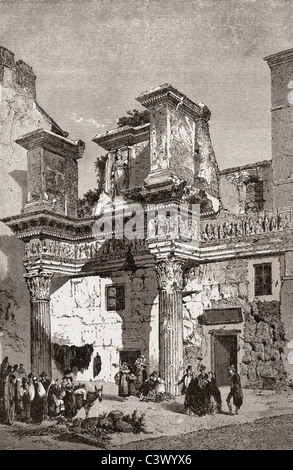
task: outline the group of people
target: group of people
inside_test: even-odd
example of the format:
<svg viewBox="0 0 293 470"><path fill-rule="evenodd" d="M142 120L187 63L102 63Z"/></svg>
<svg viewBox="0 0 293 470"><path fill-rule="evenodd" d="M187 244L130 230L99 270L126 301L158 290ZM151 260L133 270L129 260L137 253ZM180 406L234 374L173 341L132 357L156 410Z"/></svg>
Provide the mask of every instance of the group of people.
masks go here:
<svg viewBox="0 0 293 470"><path fill-rule="evenodd" d="M164 382L160 377L157 371L153 371L148 378L147 372L146 356L140 355L135 362L134 366L132 369L127 362L123 362L118 373L114 377L115 382L118 386L118 396L122 398L123 401L127 400L131 393L131 383L133 384L136 392L136 396L142 400L146 401L149 400L155 401L165 393L165 386Z"/></svg>
<svg viewBox="0 0 293 470"><path fill-rule="evenodd" d="M187 368L185 373L177 385L182 385L181 393L185 395L184 404L185 412L192 416L203 416L207 414L222 413L222 400L221 393L216 384L214 372L210 370L207 374L205 365L200 366L198 375L194 372L193 372L191 364ZM235 414L237 414L243 402L243 394L241 384L240 377L236 370L235 366L231 365L229 368L229 378L230 390L226 400L228 406L229 414L233 414L232 404L235 406Z"/></svg>
<svg viewBox="0 0 293 470"><path fill-rule="evenodd" d="M216 384L214 371L206 372L206 366L200 365L198 373L194 372L189 364L185 373L176 385L178 386L182 385L181 393L185 395L184 404L184 408L186 413L192 416L203 416L207 414L214 414L222 412L222 400L221 393ZM115 376L115 382L118 386L118 395L124 402L131 394L131 389L135 388L136 395L142 401L151 401L158 402L166 398L165 383L156 370L147 377L146 357L141 354L135 362L134 367L131 368L127 362L123 362L118 373ZM233 364L228 369L229 377L230 390L226 400L228 408L230 414L237 414L243 402L243 395L240 378ZM234 404L235 409L234 413L232 408Z"/></svg>
<svg viewBox="0 0 293 470"><path fill-rule="evenodd" d="M86 403L87 391L85 385L74 386L73 379L70 375L64 376L61 381L57 379L50 381L44 371L38 376L34 376L31 372L27 375L22 363L11 366L5 360L2 364L0 374L2 378L9 375L15 381L16 411L19 416L34 422L41 422L45 417L54 418L61 416L71 420L77 413L77 398ZM200 416L222 412L222 400L221 393L216 384L214 372L210 371L206 374L206 366L200 365L198 373L194 372L190 364L176 386L182 385L181 393L185 395L184 402L184 408L186 413L192 416ZM156 370L147 376L146 356L140 355L137 359L132 369L127 362L123 362L119 371L115 376L115 381L118 386L118 395L124 402L131 394L131 384L133 384L137 397L143 401L162 401L166 395L165 384ZM229 368L229 376L230 390L226 400L229 412L231 414L237 414L243 402L243 394L239 375L233 364ZM233 404L235 408L234 413L232 409Z"/></svg>
<svg viewBox="0 0 293 470"><path fill-rule="evenodd" d="M19 419L29 422L39 423L46 418L56 418L63 416L68 419L72 419L77 414L76 401L76 395L81 395L82 401L86 401L87 391L84 385L74 386L71 375L64 376L60 382L58 378L49 380L45 371L38 375L31 373L27 374L22 364L9 365L8 358L5 358L1 366L0 375L2 380L9 376L13 381L15 385L15 395L16 413Z"/></svg>

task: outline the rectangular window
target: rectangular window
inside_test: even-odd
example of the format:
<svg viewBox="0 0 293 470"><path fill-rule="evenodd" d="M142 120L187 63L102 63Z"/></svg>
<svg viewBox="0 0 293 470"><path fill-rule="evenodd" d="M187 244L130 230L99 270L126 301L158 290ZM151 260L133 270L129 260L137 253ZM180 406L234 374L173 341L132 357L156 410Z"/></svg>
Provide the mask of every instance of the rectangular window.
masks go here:
<svg viewBox="0 0 293 470"><path fill-rule="evenodd" d="M264 264L254 265L255 275L254 286L255 284L255 296L259 296L270 295L272 294L272 272L271 263L262 263Z"/></svg>
<svg viewBox="0 0 293 470"><path fill-rule="evenodd" d="M121 284L117 284L117 285L106 286L106 299L107 311L114 310L124 310L125 308L125 286Z"/></svg>

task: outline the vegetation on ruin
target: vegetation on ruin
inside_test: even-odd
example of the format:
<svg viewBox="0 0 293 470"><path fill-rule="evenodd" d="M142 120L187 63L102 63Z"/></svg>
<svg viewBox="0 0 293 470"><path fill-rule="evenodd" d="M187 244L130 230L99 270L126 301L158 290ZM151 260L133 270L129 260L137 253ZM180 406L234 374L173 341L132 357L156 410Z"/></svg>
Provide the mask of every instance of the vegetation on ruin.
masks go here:
<svg viewBox="0 0 293 470"><path fill-rule="evenodd" d="M148 110L139 111L138 109L127 110L126 116L123 116L118 119L117 123L118 127L122 127L127 126L135 127L148 123L150 120L150 114Z"/></svg>

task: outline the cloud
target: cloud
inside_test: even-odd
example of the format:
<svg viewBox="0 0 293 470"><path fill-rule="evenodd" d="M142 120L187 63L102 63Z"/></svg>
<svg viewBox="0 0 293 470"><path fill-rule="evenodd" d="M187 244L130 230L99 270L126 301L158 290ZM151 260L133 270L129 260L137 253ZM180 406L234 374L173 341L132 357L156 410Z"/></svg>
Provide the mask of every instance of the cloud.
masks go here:
<svg viewBox="0 0 293 470"><path fill-rule="evenodd" d="M103 122L99 122L92 118L79 117L76 113L70 113L66 115L70 120L71 120L78 124L80 124L88 126L93 126L97 128L97 129L101 129L109 126L109 125L113 122L106 118Z"/></svg>

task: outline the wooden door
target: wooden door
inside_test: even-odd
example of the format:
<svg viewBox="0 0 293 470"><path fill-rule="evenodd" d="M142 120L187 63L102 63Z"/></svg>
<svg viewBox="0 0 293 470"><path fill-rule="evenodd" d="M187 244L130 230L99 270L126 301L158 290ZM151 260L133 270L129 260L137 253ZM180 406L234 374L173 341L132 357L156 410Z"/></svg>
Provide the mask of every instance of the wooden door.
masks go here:
<svg viewBox="0 0 293 470"><path fill-rule="evenodd" d="M228 369L231 364L234 364L237 369L237 334L220 334L214 336L214 369L216 382L218 386L225 386L229 384L229 380Z"/></svg>

